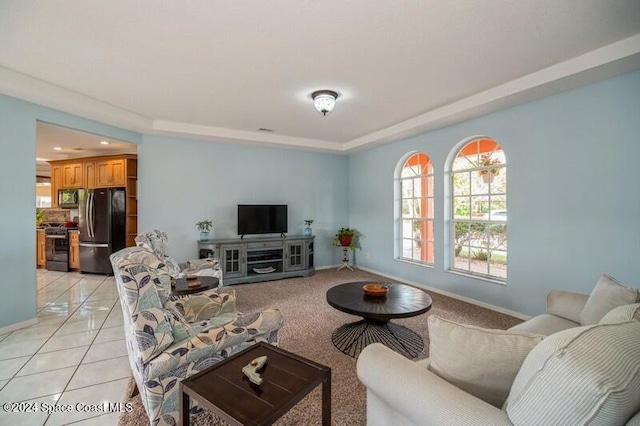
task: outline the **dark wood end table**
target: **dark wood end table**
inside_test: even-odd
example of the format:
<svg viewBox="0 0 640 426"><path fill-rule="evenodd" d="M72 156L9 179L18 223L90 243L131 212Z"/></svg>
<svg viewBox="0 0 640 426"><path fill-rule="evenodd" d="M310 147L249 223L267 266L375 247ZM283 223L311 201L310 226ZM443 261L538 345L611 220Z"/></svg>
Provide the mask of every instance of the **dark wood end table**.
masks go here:
<svg viewBox="0 0 640 426"><path fill-rule="evenodd" d="M335 347L346 354L355 357L369 344L379 342L408 358L416 358L424 349L424 341L417 333L403 326L390 322L391 319L413 317L429 311L432 305L432 299L425 291L405 284L395 283L366 281L347 283L335 286L329 289L326 294L326 299L329 305L343 312L362 317L362 320L342 325L333 332L332 341ZM362 288L366 284L381 284L388 287L388 293L384 296L371 296L365 295Z"/></svg>
<svg viewBox="0 0 640 426"><path fill-rule="evenodd" d="M231 357L180 382L181 395L180 406L182 425L189 425L189 414L190 398L194 398L222 419L232 425L270 425L284 414L320 384L322 384L322 426L331 426L331 369L267 343L260 342L255 345ZM242 368L255 358L264 355L268 357L266 364L258 373L263 377L263 383L259 386L254 384L241 372Z"/></svg>
<svg viewBox="0 0 640 426"><path fill-rule="evenodd" d="M219 280L217 277L209 276L198 276L192 280L185 277L176 278L172 278L172 283L171 294L174 296L182 296L197 293L214 288L218 288ZM188 287L189 283L199 283L199 287ZM176 286L172 286L174 282Z"/></svg>

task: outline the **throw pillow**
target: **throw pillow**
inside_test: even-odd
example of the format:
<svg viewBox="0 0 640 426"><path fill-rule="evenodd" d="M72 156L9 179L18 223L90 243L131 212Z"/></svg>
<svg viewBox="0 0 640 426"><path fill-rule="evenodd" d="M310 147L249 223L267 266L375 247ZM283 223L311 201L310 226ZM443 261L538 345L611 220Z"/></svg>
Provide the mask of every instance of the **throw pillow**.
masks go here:
<svg viewBox="0 0 640 426"><path fill-rule="evenodd" d="M520 425L538 424L543 425L561 424L570 425L622 425L640 409L640 342L640 322L629 321L616 324L604 324L572 328L550 335L530 352L517 375L504 408L511 422Z"/></svg>
<svg viewBox="0 0 640 426"><path fill-rule="evenodd" d="M638 302L639 293L637 289L625 287L608 275L603 275L599 280L587 301L580 315L580 323L583 325L590 325L597 324L608 312L617 307Z"/></svg>
<svg viewBox="0 0 640 426"><path fill-rule="evenodd" d="M439 376L463 390L497 407L501 407L508 395L513 381L522 363L531 349L542 340L543 336L524 332L486 329L469 325L460 324L432 315L428 319L430 346L430 364L429 369Z"/></svg>
<svg viewBox="0 0 640 426"><path fill-rule="evenodd" d="M600 320L599 324L613 324L635 320L636 321L640 321L640 303L634 304L621 306L612 310L608 313Z"/></svg>

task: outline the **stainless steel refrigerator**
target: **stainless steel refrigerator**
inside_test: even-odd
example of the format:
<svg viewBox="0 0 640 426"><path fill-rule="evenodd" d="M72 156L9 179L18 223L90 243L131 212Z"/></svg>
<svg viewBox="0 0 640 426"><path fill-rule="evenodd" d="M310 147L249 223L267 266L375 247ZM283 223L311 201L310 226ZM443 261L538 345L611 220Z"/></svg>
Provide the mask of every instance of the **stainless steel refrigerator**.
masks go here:
<svg viewBox="0 0 640 426"><path fill-rule="evenodd" d="M79 204L80 272L107 274L113 273L109 258L110 254L125 247L125 188L98 188L79 190Z"/></svg>

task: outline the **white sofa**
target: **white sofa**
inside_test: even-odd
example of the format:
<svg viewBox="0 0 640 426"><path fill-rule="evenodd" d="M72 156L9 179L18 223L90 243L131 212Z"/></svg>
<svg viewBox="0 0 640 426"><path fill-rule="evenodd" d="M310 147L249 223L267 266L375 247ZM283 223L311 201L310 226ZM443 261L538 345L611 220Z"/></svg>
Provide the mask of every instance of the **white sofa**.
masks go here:
<svg viewBox="0 0 640 426"><path fill-rule="evenodd" d="M508 330L489 330L458 324L433 316L429 316L430 358L416 362L409 360L380 344L373 344L363 350L357 362L358 377L367 389L367 422L368 426L387 425L501 425L596 424L640 426L640 302L640 290L622 286L610 277L603 275L590 296L563 291L553 291L548 295L546 312Z"/></svg>

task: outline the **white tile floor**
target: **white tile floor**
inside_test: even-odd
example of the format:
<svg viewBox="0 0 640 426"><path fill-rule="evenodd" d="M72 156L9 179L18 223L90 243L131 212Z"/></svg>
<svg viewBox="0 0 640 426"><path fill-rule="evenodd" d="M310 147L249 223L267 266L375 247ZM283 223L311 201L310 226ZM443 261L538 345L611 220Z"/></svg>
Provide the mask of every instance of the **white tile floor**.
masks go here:
<svg viewBox="0 0 640 426"><path fill-rule="evenodd" d="M38 324L0 336L0 405L0 425L117 425L119 413L96 412L93 408L106 402L116 403L123 402L127 385L131 374L124 340L123 319L114 277L97 275L48 271L39 268L37 272L37 294ZM25 407L37 408L37 412L15 413L5 411L5 403L23 402ZM68 405L72 407L70 412L59 412L47 413L43 409L56 406L60 407Z"/></svg>

